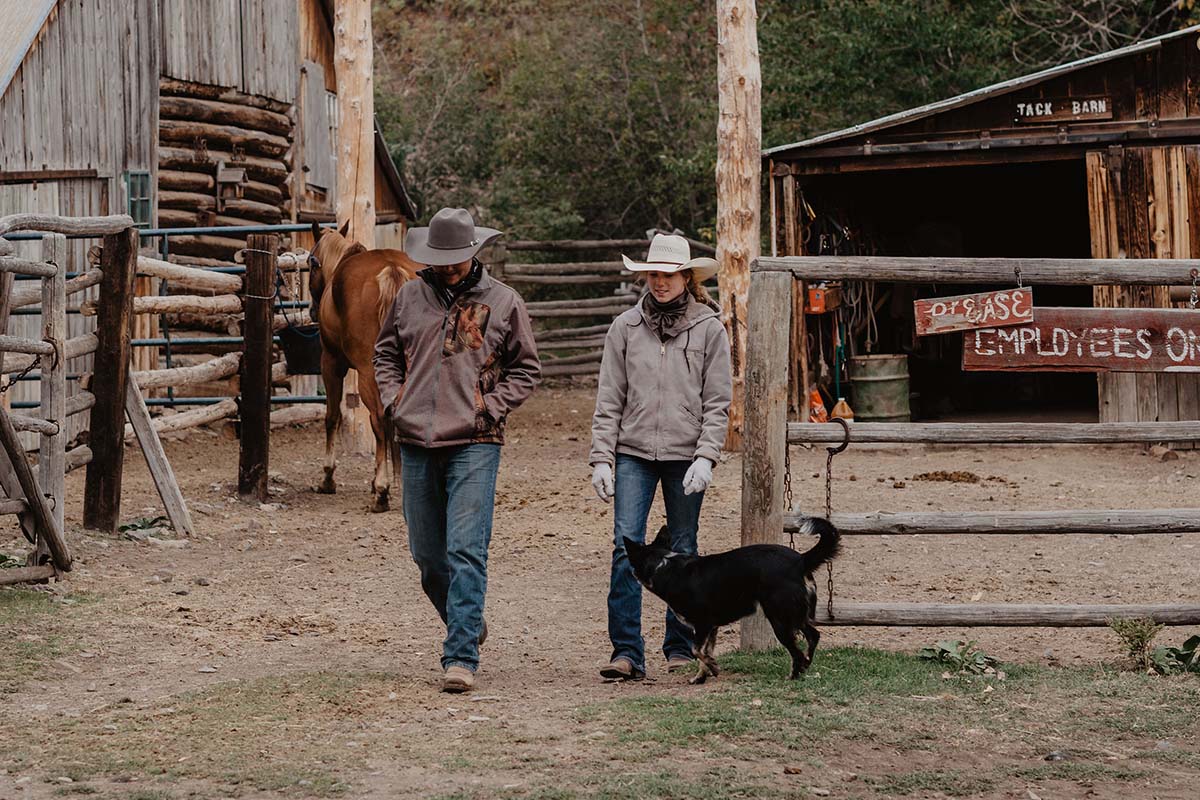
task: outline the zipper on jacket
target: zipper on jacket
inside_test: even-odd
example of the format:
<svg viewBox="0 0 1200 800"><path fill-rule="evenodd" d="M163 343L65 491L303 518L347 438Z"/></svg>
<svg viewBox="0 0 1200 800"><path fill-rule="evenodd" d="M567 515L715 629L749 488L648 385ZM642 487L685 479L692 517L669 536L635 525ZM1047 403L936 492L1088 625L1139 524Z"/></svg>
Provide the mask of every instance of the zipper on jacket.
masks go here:
<svg viewBox="0 0 1200 800"><path fill-rule="evenodd" d="M435 377L431 406L431 412L427 428L426 447L432 447L432 435L436 418L437 401L440 391L440 383L443 365L446 359L445 352L445 339L450 313L450 307L445 310L440 340L438 347L440 351Z"/></svg>
<svg viewBox="0 0 1200 800"><path fill-rule="evenodd" d="M663 394L662 387L662 376L664 372L665 364L666 342L660 341L660 363L657 372L657 377L656 394L658 407L655 414L656 427L654 445L654 460L659 460L659 454L661 447L661 433L662 399Z"/></svg>

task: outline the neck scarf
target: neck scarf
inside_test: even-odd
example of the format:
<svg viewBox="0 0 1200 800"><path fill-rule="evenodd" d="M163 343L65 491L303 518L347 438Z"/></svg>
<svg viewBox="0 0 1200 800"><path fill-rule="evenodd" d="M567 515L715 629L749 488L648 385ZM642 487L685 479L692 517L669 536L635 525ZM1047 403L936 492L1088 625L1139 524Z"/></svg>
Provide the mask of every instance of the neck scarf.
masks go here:
<svg viewBox="0 0 1200 800"><path fill-rule="evenodd" d="M683 320L692 299L690 293L685 289L679 296L661 304L652 293L646 293L643 308L652 328L662 342L678 334L674 327Z"/></svg>
<svg viewBox="0 0 1200 800"><path fill-rule="evenodd" d="M439 273L432 268L427 268L418 272L421 277L430 286L446 308L450 307L459 296L478 285L483 275L483 265L477 258L473 258L471 268L468 274L455 284L447 284Z"/></svg>

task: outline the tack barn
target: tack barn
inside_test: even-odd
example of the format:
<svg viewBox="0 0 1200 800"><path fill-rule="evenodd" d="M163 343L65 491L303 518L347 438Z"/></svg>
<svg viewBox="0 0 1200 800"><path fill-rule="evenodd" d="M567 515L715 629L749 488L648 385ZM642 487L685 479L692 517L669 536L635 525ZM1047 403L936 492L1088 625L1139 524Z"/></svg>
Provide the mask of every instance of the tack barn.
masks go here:
<svg viewBox="0 0 1200 800"><path fill-rule="evenodd" d="M1200 258L1200 28L1190 28L765 152L770 179L771 250L774 255L865 255L976 258ZM1008 286L944 287L884 283L842 286L840 312L795 314L793 337L801 356L791 394L793 414L808 413L809 386L819 385L833 396L838 341L852 354L877 353L908 354L914 415L928 418L975 414L1027 416L1048 411L1103 421L1166 421L1200 419L1200 375L1183 373L1053 372L963 372L961 335L917 336L914 330L914 299L1018 287L1022 279L1016 274ZM1155 307L1186 305L1191 288L1190 270L1181 265L1178 287L1037 286L1036 306ZM796 306L806 302L806 292L796 291ZM807 297L809 312L824 311Z"/></svg>

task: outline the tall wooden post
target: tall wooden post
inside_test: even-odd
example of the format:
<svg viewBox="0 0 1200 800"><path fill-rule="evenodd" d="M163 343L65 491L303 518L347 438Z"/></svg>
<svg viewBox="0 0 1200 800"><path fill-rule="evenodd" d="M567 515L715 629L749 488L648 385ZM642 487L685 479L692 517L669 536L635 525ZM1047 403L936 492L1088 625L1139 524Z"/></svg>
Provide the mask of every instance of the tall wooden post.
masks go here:
<svg viewBox="0 0 1200 800"><path fill-rule="evenodd" d="M120 233L104 236L101 268L103 272L97 309L97 347L91 389L96 399L90 415L89 445L93 452L93 459L87 466L83 515L83 523L86 528L115 533L119 524L123 461L126 386L130 363L134 284L137 263L138 233L131 227Z"/></svg>
<svg viewBox="0 0 1200 800"><path fill-rule="evenodd" d="M722 265L718 280L724 321L730 334L733 351L733 398L730 410L727 449L740 450L745 421L743 405L750 281L749 264L760 253L761 155L761 77L757 40L757 14L755 0L718 0L718 80L719 110L716 175L717 197L717 260Z"/></svg>
<svg viewBox="0 0 1200 800"><path fill-rule="evenodd" d="M745 387L745 433L743 455L741 538L743 545L765 543L778 544L782 538L785 507L784 486L787 429L789 332L791 327L793 278L789 272L755 272L751 279ZM741 646L745 649L765 649L775 645L776 638L761 611L741 623Z"/></svg>
<svg viewBox="0 0 1200 800"><path fill-rule="evenodd" d="M65 278L68 267L66 237L62 234L50 233L43 237L43 260L59 267L56 275L42 279L42 340L55 343L55 354L41 357L40 399L43 419L55 422L55 434L42 434L39 455L40 484L43 490L55 499L54 518L59 532L64 530L67 425L66 401L67 397L67 364L62 345L68 337Z"/></svg>
<svg viewBox="0 0 1200 800"><path fill-rule="evenodd" d="M349 237L371 250L374 246L375 213L374 161L373 62L371 0L337 0L335 11L335 72L337 80L337 186L336 209L339 228L349 222ZM374 453L374 438L370 425L370 416L359 397L357 373L351 370L345 379L342 402L341 445L344 452Z"/></svg>
<svg viewBox="0 0 1200 800"><path fill-rule="evenodd" d="M273 293L278 239L276 235L251 234L247 240L244 312L244 350L241 364L240 387L240 445L238 483L239 497L266 503L268 499L271 374L273 338Z"/></svg>

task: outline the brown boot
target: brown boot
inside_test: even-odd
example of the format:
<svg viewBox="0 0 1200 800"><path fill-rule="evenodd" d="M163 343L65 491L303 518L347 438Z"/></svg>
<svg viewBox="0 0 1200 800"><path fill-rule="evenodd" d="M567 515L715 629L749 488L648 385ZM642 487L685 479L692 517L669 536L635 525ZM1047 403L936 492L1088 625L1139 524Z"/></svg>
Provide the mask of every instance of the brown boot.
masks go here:
<svg viewBox="0 0 1200 800"><path fill-rule="evenodd" d="M618 657L613 659L610 663L601 668L600 673L604 678L611 680L640 680L644 677L644 673L636 669L634 665L630 659L625 657Z"/></svg>
<svg viewBox="0 0 1200 800"><path fill-rule="evenodd" d="M441 691L449 693L462 693L473 690L475 684L475 674L468 669L454 664L446 668L442 682Z"/></svg>

